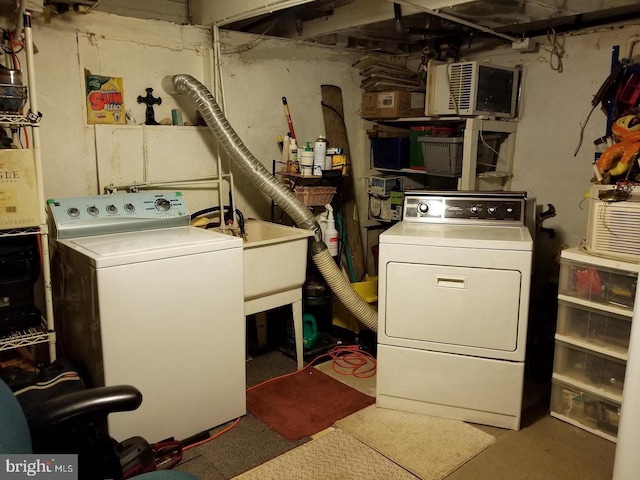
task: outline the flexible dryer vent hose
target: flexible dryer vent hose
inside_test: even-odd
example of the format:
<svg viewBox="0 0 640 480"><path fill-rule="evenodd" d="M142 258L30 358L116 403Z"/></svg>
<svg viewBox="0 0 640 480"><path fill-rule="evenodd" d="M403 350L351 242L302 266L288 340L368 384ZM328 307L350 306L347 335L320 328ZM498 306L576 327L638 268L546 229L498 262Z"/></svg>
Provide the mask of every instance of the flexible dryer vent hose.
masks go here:
<svg viewBox="0 0 640 480"><path fill-rule="evenodd" d="M170 94L178 93L186 96L193 102L222 147L230 157L234 164L262 191L284 210L292 219L298 227L312 231L311 254L315 264L329 286L346 308L369 329L377 332L378 320L376 311L358 295L335 263L323 241L320 227L310 209L299 201L288 188L276 179L246 147L228 122L212 95L205 86L188 74L179 74L174 76L164 78L162 84L165 91Z"/></svg>

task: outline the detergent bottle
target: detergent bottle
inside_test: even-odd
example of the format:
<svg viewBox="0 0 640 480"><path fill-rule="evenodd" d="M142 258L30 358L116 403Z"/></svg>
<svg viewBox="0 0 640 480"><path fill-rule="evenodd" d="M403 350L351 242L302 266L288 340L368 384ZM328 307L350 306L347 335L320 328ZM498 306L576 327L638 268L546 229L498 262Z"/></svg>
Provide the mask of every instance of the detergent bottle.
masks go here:
<svg viewBox="0 0 640 480"><path fill-rule="evenodd" d="M339 238L339 234L335 226L335 222L332 205L328 204L325 207L327 211L327 221L326 228L323 232L323 241L327 246L332 257L336 257L338 254Z"/></svg>

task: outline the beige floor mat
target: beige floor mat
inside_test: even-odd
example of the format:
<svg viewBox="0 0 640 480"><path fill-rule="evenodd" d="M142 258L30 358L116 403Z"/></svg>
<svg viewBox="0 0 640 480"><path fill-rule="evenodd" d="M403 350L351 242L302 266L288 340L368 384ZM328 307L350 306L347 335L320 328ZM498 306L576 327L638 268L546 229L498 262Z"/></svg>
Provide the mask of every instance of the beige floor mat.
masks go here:
<svg viewBox="0 0 640 480"><path fill-rule="evenodd" d="M336 426L353 436L424 480L437 480L442 479L495 442L494 437L472 426L460 421L441 418L380 408L373 405L336 422Z"/></svg>
<svg viewBox="0 0 640 480"><path fill-rule="evenodd" d="M322 436L236 477L234 480L367 480L416 480L416 477L376 451L340 429L333 429Z"/></svg>

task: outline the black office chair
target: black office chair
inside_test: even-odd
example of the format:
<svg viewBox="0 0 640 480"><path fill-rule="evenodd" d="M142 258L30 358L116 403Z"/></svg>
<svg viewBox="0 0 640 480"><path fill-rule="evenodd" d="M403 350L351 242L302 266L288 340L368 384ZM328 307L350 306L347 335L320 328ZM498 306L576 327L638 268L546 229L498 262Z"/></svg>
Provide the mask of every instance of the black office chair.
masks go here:
<svg viewBox="0 0 640 480"><path fill-rule="evenodd" d="M111 413L136 409L141 404L142 396L138 390L130 386L115 386L89 389L63 395L45 402L30 410L28 422L21 406L11 389L0 378L0 454L44 454L79 453L79 478L89 480L107 478L122 478L122 470L115 442L106 435L100 433L95 426L105 421L107 416ZM142 480L196 480L191 474L173 470L161 470L134 476Z"/></svg>

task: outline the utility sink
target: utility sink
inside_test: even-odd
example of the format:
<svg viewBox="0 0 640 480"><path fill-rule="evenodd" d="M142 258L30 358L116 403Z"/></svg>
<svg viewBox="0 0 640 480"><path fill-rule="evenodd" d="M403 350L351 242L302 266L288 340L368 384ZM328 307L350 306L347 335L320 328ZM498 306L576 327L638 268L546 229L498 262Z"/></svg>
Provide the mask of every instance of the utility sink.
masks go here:
<svg viewBox="0 0 640 480"><path fill-rule="evenodd" d="M302 287L306 279L308 239L312 235L312 231L259 220L247 220L245 224L246 240L243 247L244 275L244 297L245 301L272 295Z"/></svg>

